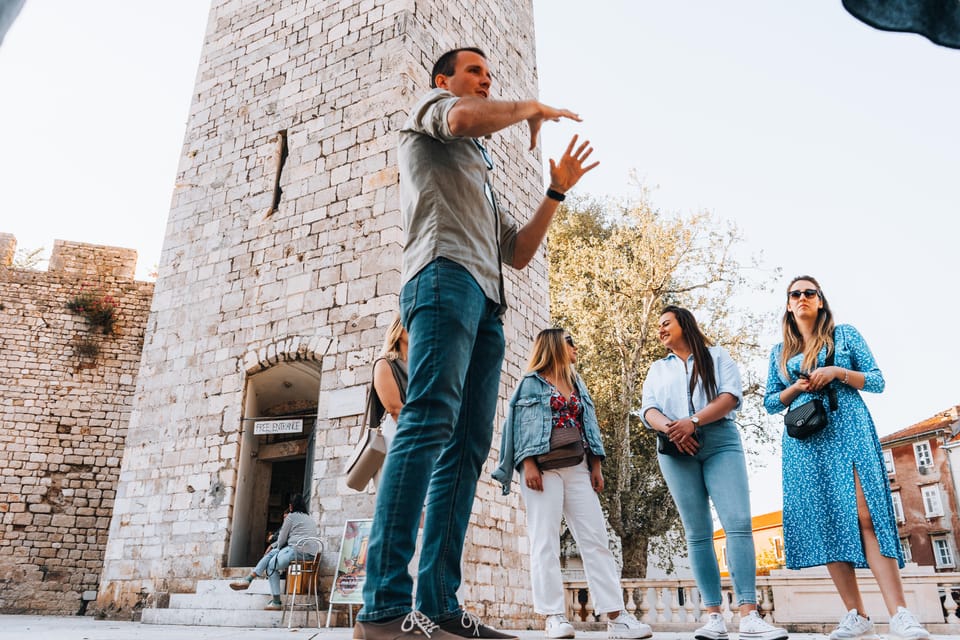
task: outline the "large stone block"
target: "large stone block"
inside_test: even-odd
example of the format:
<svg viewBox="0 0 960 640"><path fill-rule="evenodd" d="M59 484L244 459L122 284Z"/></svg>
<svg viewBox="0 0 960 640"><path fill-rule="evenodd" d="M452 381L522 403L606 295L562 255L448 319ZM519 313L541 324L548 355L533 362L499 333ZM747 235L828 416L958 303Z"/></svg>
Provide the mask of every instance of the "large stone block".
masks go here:
<svg viewBox="0 0 960 640"><path fill-rule="evenodd" d="M783 624L823 623L825 611L835 610L837 606L837 591L825 566L796 571L786 570L775 570L770 572L771 579L781 578L783 582L774 582L772 586L776 623ZM918 617L921 623L942 623L944 619L935 581L923 577L935 574L932 566L921 567L911 563L900 572L907 608ZM878 586L869 570L859 568L856 572L865 610L870 612L872 621L882 623L889 623L889 616Z"/></svg>

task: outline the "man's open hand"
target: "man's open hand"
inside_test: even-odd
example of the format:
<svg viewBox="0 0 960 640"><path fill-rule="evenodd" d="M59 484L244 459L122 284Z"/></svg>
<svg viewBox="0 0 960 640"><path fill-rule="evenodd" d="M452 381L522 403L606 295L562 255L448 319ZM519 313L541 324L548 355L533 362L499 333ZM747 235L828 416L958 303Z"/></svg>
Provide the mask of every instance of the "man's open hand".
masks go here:
<svg viewBox="0 0 960 640"><path fill-rule="evenodd" d="M527 120L530 130L531 138L530 151L534 150L536 146L539 132L544 121L558 121L562 118L566 118L578 122L582 121L578 114L565 109L558 109L541 103L537 114Z"/></svg>
<svg viewBox="0 0 960 640"><path fill-rule="evenodd" d="M596 162L583 166L593 151L588 139L574 149L579 137L574 135L564 153L558 161L550 160L550 188L564 194L576 184L582 176L600 164Z"/></svg>

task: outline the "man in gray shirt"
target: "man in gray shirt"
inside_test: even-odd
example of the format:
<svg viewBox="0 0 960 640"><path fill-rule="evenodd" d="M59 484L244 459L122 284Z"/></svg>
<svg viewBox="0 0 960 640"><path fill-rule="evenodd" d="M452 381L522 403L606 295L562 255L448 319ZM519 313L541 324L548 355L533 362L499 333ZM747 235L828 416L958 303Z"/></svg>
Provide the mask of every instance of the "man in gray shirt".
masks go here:
<svg viewBox="0 0 960 640"><path fill-rule="evenodd" d="M491 77L484 52L470 47L445 53L433 67L430 90L414 107L400 132L399 161L402 216L406 235L400 301L402 321L409 334L407 399L381 477L367 560L364 601L355 636L370 640L412 640L426 636L438 640L459 640L459 636L501 639L515 637L496 631L462 609L456 594L461 582L461 556L479 474L490 449L504 348L502 317L506 307L503 290L502 262L521 269L533 258L566 191L598 163L584 165L592 150L587 141L577 145L576 135L559 161L550 161L550 189L530 220L519 228L500 211L488 178L494 164L479 139L521 122L528 123L533 150L543 121L580 120L577 114L534 101L490 101ZM421 507L426 502L415 610L411 610L412 580L407 568L414 552Z"/></svg>

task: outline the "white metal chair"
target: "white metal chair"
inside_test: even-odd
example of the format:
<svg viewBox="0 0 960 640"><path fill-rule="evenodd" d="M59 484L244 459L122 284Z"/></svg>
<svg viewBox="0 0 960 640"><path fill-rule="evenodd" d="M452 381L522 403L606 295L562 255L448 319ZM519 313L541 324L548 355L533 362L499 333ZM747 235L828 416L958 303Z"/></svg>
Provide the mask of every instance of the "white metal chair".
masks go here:
<svg viewBox="0 0 960 640"><path fill-rule="evenodd" d="M283 613L287 618L288 628L291 628L295 610L299 607L304 611L304 627L309 621L309 609L314 608L318 629L320 625L319 575L323 545L319 537L307 537L292 545L295 555L287 569L286 581L287 603ZM298 596L302 598L298 603Z"/></svg>

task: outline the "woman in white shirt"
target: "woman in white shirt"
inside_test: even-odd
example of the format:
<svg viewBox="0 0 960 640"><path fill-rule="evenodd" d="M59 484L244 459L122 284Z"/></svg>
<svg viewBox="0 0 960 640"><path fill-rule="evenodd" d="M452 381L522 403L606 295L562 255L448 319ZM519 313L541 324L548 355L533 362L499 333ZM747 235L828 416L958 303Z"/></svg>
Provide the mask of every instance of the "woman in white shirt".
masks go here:
<svg viewBox="0 0 960 640"><path fill-rule="evenodd" d="M713 502L726 535L728 564L741 616L739 633L742 640L782 640L788 637L785 630L771 626L757 615L755 578L756 568L746 466L740 435L733 419L742 402L742 385L738 368L724 348L711 345L690 311L676 306L663 308L659 323L659 339L669 352L666 357L653 363L644 382L641 415L646 425L657 432L659 466L679 512L684 527L691 565L700 593L701 605L709 614L707 623L695 632L696 640L726 640L728 636L720 607L722 599L719 569L713 545L713 523L709 505Z"/></svg>

